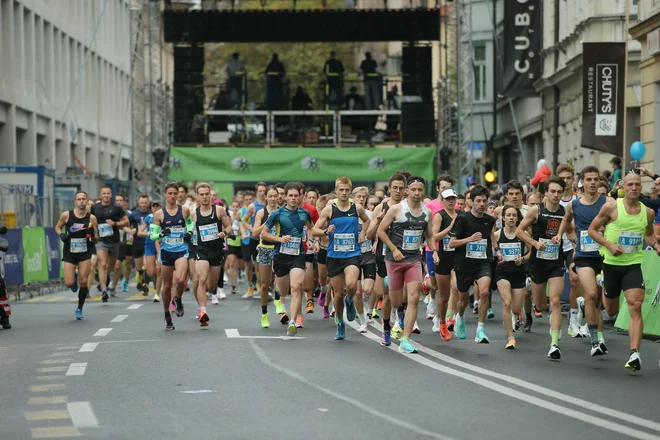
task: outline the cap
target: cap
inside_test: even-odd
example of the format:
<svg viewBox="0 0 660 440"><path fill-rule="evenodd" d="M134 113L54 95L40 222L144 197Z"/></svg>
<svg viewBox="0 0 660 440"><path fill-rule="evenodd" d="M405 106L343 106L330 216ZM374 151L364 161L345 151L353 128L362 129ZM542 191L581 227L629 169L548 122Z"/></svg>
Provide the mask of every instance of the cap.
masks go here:
<svg viewBox="0 0 660 440"><path fill-rule="evenodd" d="M497 202L496 202L492 200L491 199L488 203L488 206L497 206Z"/></svg>
<svg viewBox="0 0 660 440"><path fill-rule="evenodd" d="M162 206L162 204L160 200L154 200L151 202L151 206L158 205L158 206Z"/></svg>
<svg viewBox="0 0 660 440"><path fill-rule="evenodd" d="M450 188L445 190L441 193L441 196L444 200L444 198L457 197L457 195L454 189Z"/></svg>

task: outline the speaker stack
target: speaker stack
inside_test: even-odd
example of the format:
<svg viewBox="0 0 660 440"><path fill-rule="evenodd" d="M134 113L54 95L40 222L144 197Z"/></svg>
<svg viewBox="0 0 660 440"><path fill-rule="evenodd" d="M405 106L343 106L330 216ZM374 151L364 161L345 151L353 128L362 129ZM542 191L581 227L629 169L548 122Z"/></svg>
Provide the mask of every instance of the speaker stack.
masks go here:
<svg viewBox="0 0 660 440"><path fill-rule="evenodd" d="M193 131L193 123L195 116L203 114L204 92L203 86L204 82L204 48L200 46L174 46L174 143L187 143L204 141L199 139L199 130ZM203 139L203 128L201 134Z"/></svg>
<svg viewBox="0 0 660 440"><path fill-rule="evenodd" d="M435 124L432 76L432 48L428 46L419 46L409 45L403 47L402 62L403 83L402 88L402 134L404 142L419 142L423 143L435 142Z"/></svg>

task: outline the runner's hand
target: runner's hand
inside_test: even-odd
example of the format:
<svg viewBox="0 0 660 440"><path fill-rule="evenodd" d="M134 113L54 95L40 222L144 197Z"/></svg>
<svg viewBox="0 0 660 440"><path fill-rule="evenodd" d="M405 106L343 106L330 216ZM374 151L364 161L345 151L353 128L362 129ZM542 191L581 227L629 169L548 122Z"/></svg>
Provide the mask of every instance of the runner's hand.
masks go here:
<svg viewBox="0 0 660 440"><path fill-rule="evenodd" d="M281 237L283 243L285 244L290 242L293 236L287 235Z"/></svg>
<svg viewBox="0 0 660 440"><path fill-rule="evenodd" d="M400 250L397 247L392 253L393 257L395 260L396 261L400 261L404 259L404 257Z"/></svg>
<svg viewBox="0 0 660 440"><path fill-rule="evenodd" d="M171 230L169 229L163 229L165 230L161 230L160 234L159 234L161 238L169 236L171 234Z"/></svg>
<svg viewBox="0 0 660 440"><path fill-rule="evenodd" d="M534 246L536 250L540 250L542 251L546 249L546 247L545 243L544 243L537 241L534 244Z"/></svg>
<svg viewBox="0 0 660 440"><path fill-rule="evenodd" d="M320 250L320 244L317 240L315 243L314 241L314 253L318 253Z"/></svg>
<svg viewBox="0 0 660 440"><path fill-rule="evenodd" d="M623 254L624 252L623 248L621 246L610 243L607 247L614 256L617 256Z"/></svg>
<svg viewBox="0 0 660 440"><path fill-rule="evenodd" d="M438 254L437 250L433 252L433 260L435 265L441 264L440 263L440 258Z"/></svg>
<svg viewBox="0 0 660 440"><path fill-rule="evenodd" d="M366 239L365 236L364 232L361 232L358 236L358 244L362 244L365 240Z"/></svg>
<svg viewBox="0 0 660 440"><path fill-rule="evenodd" d="M329 235L333 233L335 229L335 225L333 224L326 229L326 235Z"/></svg>
<svg viewBox="0 0 660 440"><path fill-rule="evenodd" d="M470 243L471 242L477 241L482 239L482 234L479 232L475 233L469 238Z"/></svg>
<svg viewBox="0 0 660 440"><path fill-rule="evenodd" d="M522 264L523 260L521 257L517 257L514 261L517 266L520 266Z"/></svg>
<svg viewBox="0 0 660 440"><path fill-rule="evenodd" d="M186 232L183 238L185 243L190 243L192 236L193 235L189 232Z"/></svg>
<svg viewBox="0 0 660 440"><path fill-rule="evenodd" d="M552 243L555 244L559 244L562 239L562 237L558 235L552 238Z"/></svg>
<svg viewBox="0 0 660 440"><path fill-rule="evenodd" d="M115 224L115 222L110 219L108 219L107 218L106 223L112 226L116 225Z"/></svg>

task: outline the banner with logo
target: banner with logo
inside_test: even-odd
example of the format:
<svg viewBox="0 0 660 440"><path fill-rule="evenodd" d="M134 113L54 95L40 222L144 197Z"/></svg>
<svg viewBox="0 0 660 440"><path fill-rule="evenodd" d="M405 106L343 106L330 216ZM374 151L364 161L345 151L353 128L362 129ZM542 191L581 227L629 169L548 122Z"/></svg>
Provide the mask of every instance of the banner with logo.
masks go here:
<svg viewBox="0 0 660 440"><path fill-rule="evenodd" d="M583 114L581 147L588 148L620 156L623 146L624 97L625 85L624 81L626 44L622 43L583 43Z"/></svg>
<svg viewBox="0 0 660 440"><path fill-rule="evenodd" d="M503 45L501 94L506 97L515 97L538 96L533 84L541 76L541 59L540 52L542 48L542 0L507 0L504 4L505 11L504 16L504 38Z"/></svg>
<svg viewBox="0 0 660 440"><path fill-rule="evenodd" d="M17 286L24 283L23 259L24 255L22 239L22 229L10 229L3 237L7 239L9 243L9 249L6 254L2 254L2 260L0 261L3 271L2 271L5 281L8 286Z"/></svg>
<svg viewBox="0 0 660 440"><path fill-rule="evenodd" d="M48 280L55 280L60 278L60 266L64 266L61 263L60 244L60 240L53 227L49 227L44 229L47 253L48 275Z"/></svg>
<svg viewBox="0 0 660 440"><path fill-rule="evenodd" d="M644 325L643 333L650 335L660 336L660 262L657 255L654 251L644 251L643 256L642 269L646 291L642 307L642 314ZM628 330L630 317L628 307L623 294L621 295L620 310L615 323L615 327Z"/></svg>
<svg viewBox="0 0 660 440"><path fill-rule="evenodd" d="M205 148L183 147L173 147L170 152L170 165L169 175L172 180L231 182L256 182L260 181L273 182L295 180L305 182L334 182L338 176L345 176L354 181L366 182L371 181L387 181L395 171L404 169L430 181L434 179L434 162L436 151L435 147L393 148L270 148L231 148L213 147ZM427 187L430 191L433 185L432 181Z"/></svg>
<svg viewBox="0 0 660 440"><path fill-rule="evenodd" d="M22 241L24 253L23 263L24 279L24 283L28 283L38 281L45 281L49 279L48 262L45 235L43 228L24 228L22 231Z"/></svg>

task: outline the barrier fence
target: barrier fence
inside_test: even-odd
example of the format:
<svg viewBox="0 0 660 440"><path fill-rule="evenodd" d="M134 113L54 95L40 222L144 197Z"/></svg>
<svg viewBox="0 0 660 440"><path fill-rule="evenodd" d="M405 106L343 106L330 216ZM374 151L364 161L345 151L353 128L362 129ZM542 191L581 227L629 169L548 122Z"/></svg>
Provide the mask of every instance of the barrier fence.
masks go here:
<svg viewBox="0 0 660 440"><path fill-rule="evenodd" d="M58 281L63 278L63 266L61 260L62 251L59 238L53 227L44 228L40 227L9 229L5 237L9 242L9 251L2 256L1 265L2 273L7 286L14 287L26 284Z"/></svg>
<svg viewBox="0 0 660 440"><path fill-rule="evenodd" d="M59 197L41 197L19 187L14 185L0 185L0 224L7 226L9 228L20 228L35 227L54 224L62 211L73 208L73 200L64 199Z"/></svg>

